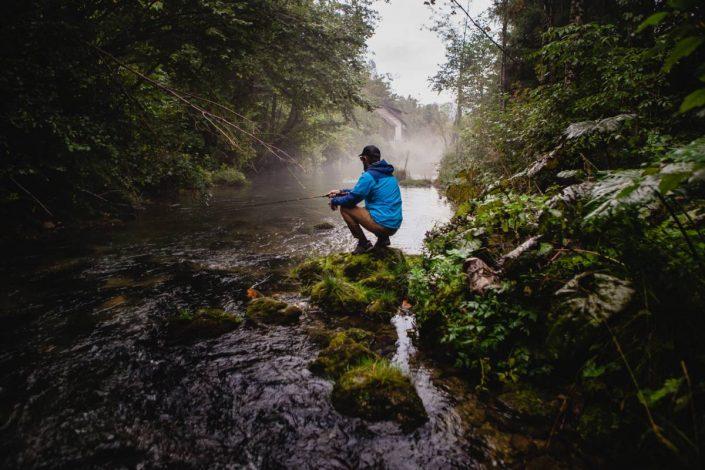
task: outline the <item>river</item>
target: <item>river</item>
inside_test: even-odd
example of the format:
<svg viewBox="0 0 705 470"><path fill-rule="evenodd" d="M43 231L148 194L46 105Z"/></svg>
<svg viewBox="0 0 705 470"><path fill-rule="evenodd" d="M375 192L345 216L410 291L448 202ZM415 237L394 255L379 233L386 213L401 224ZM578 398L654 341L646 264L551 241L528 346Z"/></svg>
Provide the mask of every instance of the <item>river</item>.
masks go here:
<svg viewBox="0 0 705 470"><path fill-rule="evenodd" d="M208 202L185 197L177 203L153 204L125 226L60 235L50 242L30 244L6 255L2 270L0 377L0 462L3 468L169 467L200 468L462 468L491 465L495 461L486 439L478 439L475 397L458 381L419 357L407 336L414 323L411 317L395 316L394 323L399 336L393 360L410 374L431 420L411 434L404 434L394 423L371 423L338 414L330 403L331 382L311 374L307 368L320 349L308 338L306 314L298 327L243 327L214 339L188 344L171 344L165 334L164 322L181 308L216 307L241 314L247 301L246 289L254 285L266 292L287 290L286 273L294 263L312 254L351 249L354 244L338 213L330 211L324 198L251 208L244 205L316 194L351 183L330 184L336 178L322 173L297 176L286 172L278 176L258 176L250 186L240 189L217 188ZM408 253L420 253L425 232L435 224L449 219L451 210L434 188L402 188L405 222L392 244ZM332 222L333 230L315 230L314 224Z"/></svg>

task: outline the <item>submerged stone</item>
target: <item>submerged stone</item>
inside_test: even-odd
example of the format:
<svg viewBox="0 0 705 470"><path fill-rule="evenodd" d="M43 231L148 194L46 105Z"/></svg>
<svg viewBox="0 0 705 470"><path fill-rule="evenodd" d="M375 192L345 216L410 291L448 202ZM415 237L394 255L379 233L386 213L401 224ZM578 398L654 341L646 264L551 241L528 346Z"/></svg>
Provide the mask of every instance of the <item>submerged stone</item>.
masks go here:
<svg viewBox="0 0 705 470"><path fill-rule="evenodd" d="M325 349L321 351L318 357L309 367L311 371L317 374L333 378L339 377L349 369L358 365L366 360L375 359L380 357L369 349L372 335L359 329L351 329L346 331L338 333L333 336Z"/></svg>
<svg viewBox="0 0 705 470"><path fill-rule="evenodd" d="M329 222L324 222L313 225L313 229L319 231L330 230L336 228L334 227L336 226Z"/></svg>
<svg viewBox="0 0 705 470"><path fill-rule="evenodd" d="M168 333L172 340L178 341L213 338L233 330L239 326L243 321L241 317L226 312L222 309L216 308L200 308L194 311L186 309L180 310L178 316L170 321L167 328Z"/></svg>
<svg viewBox="0 0 705 470"><path fill-rule="evenodd" d="M251 301L247 308L246 316L250 320L260 323L282 325L289 325L297 323L302 312L300 308L295 305L291 305L279 300L269 297L260 297Z"/></svg>
<svg viewBox="0 0 705 470"><path fill-rule="evenodd" d="M424 423L428 418L422 402L410 380L398 369L385 360L372 361L368 360L348 371L339 378L334 387L332 395L333 404L338 411L344 414L358 417L373 421L391 420L397 422L405 432L410 432Z"/></svg>

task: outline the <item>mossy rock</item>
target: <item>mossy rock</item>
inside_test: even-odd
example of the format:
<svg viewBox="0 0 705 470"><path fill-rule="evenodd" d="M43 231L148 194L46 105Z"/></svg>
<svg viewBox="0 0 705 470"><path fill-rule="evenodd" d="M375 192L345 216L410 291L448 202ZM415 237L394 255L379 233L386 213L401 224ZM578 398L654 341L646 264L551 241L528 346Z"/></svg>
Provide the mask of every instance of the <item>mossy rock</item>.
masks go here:
<svg viewBox="0 0 705 470"><path fill-rule="evenodd" d="M390 289L397 290L398 279L397 276L385 271L386 272L375 273L367 277L360 280L359 284L365 287L381 290L385 290Z"/></svg>
<svg viewBox="0 0 705 470"><path fill-rule="evenodd" d="M330 341L327 347L321 351L318 357L309 367L311 371L317 374L332 378L337 378L351 368L366 360L379 358L378 355L369 349L372 335L359 329L352 329L335 334Z"/></svg>
<svg viewBox="0 0 705 470"><path fill-rule="evenodd" d="M270 297L261 297L253 300L247 307L247 318L258 323L282 325L291 325L297 323L303 311L298 307Z"/></svg>
<svg viewBox="0 0 705 470"><path fill-rule="evenodd" d="M359 417L372 421L380 421L391 420L399 423L404 432L410 432L426 422L428 418L422 402L410 380L398 369L385 360L367 360L360 365L349 370L339 378L334 387L332 397L334 407L340 412L346 415Z"/></svg>
<svg viewBox="0 0 705 470"><path fill-rule="evenodd" d="M313 226L314 230L319 231L331 230L335 228L335 225L329 222L321 222L323 223L318 223Z"/></svg>
<svg viewBox="0 0 705 470"><path fill-rule="evenodd" d="M368 302L367 293L358 285L347 281L341 278L330 276L326 276L311 288L311 301L316 305L320 307L328 313L337 314L358 314L363 313Z"/></svg>
<svg viewBox="0 0 705 470"><path fill-rule="evenodd" d="M398 304L393 298L385 297L381 297L372 301L365 309L365 315L371 319L379 321L389 321L396 313Z"/></svg>
<svg viewBox="0 0 705 470"><path fill-rule="evenodd" d="M555 400L547 400L532 388L527 388L529 387L501 393L497 398L500 404L512 413L519 416L537 423L543 423L555 416L558 411Z"/></svg>
<svg viewBox="0 0 705 470"><path fill-rule="evenodd" d="M342 270L345 277L351 280L356 281L360 280L376 272L383 271L384 267L372 253L364 253L366 254L354 255L349 255L343 265Z"/></svg>
<svg viewBox="0 0 705 470"><path fill-rule="evenodd" d="M303 262L294 268L291 272L292 277L299 281L305 289L310 287L322 279L324 271L322 262L318 259L312 259Z"/></svg>
<svg viewBox="0 0 705 470"><path fill-rule="evenodd" d="M221 309L217 308L200 308L194 311L186 309L180 310L178 316L170 321L167 328L168 334L171 340L177 341L188 341L198 339L206 339L216 337L233 330L243 323L243 319L241 317L228 313Z"/></svg>

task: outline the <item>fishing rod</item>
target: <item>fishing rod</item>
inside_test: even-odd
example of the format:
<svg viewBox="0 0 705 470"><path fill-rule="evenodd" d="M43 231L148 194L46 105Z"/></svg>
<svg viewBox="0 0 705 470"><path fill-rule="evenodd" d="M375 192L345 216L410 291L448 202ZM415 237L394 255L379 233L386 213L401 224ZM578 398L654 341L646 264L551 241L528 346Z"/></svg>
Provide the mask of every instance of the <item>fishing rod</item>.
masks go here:
<svg viewBox="0 0 705 470"><path fill-rule="evenodd" d="M274 201L270 201L258 203L249 203L245 202L244 204L237 206L237 209L244 208L264 206L269 205L273 205L306 200L310 200L315 199L328 197L328 193L323 195L321 195L302 197L282 200Z"/></svg>

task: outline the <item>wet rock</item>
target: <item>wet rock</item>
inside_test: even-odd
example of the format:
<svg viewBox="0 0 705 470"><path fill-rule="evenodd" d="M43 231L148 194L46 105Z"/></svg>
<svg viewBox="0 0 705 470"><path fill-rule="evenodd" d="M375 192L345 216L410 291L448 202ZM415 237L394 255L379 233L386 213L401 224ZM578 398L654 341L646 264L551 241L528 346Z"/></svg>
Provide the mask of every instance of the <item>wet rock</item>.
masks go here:
<svg viewBox="0 0 705 470"><path fill-rule="evenodd" d="M371 334L358 329L351 329L335 334L331 339L327 347L321 351L318 357L309 367L311 371L317 374L332 378L336 378L340 376L352 367L354 367L366 360L379 359L378 355L369 349L369 346L372 338Z"/></svg>
<svg viewBox="0 0 705 470"><path fill-rule="evenodd" d="M428 418L422 403L409 379L398 369L385 360L366 361L358 366L349 370L339 378L334 387L332 397L334 407L340 412L347 415L359 417L372 421L392 420L400 424L404 432L410 432L426 422Z"/></svg>
<svg viewBox="0 0 705 470"><path fill-rule="evenodd" d="M535 424L547 424L551 419L555 417L559 410L558 403L554 400L549 400L540 395L536 390L527 387L502 393L497 398L498 403L508 411L514 415Z"/></svg>
<svg viewBox="0 0 705 470"><path fill-rule="evenodd" d="M301 309L295 305L291 305L279 300L269 297L262 297L252 300L248 306L246 315L248 319L260 323L280 325L291 325L297 323L302 313Z"/></svg>
<svg viewBox="0 0 705 470"><path fill-rule="evenodd" d="M468 277L468 284L471 291L476 294L483 294L485 291L499 287L499 278L496 273L489 265L479 258L473 257L466 260L464 264L464 269Z"/></svg>
<svg viewBox="0 0 705 470"><path fill-rule="evenodd" d="M321 347L326 347L330 342L334 334L331 331L324 327L319 327L310 327L306 329L307 335L311 341Z"/></svg>
<svg viewBox="0 0 705 470"><path fill-rule="evenodd" d="M328 313L337 314L359 314L363 313L368 303L367 295L365 291L358 285L337 277L327 276L312 287L311 292L311 301L316 305L320 307Z"/></svg>
<svg viewBox="0 0 705 470"><path fill-rule="evenodd" d="M170 321L167 328L168 335L172 341L185 341L197 339L204 339L216 337L233 330L242 324L242 318L226 312L222 309L216 308L200 308L195 311L186 309L182 309L176 317Z"/></svg>
<svg viewBox="0 0 705 470"><path fill-rule="evenodd" d="M318 231L322 231L331 230L335 228L335 225L329 222L323 222L317 224L313 226L314 230Z"/></svg>

